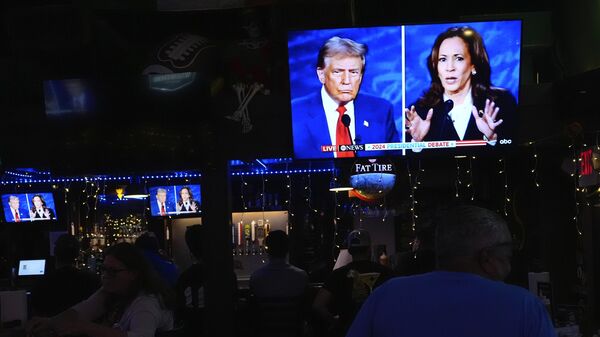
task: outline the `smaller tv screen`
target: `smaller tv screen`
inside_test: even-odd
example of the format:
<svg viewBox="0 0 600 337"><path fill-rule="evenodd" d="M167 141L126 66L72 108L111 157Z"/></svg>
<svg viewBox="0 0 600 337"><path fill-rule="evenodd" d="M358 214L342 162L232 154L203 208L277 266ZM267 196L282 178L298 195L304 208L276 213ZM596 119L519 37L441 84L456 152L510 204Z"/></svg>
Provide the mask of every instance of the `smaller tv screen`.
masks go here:
<svg viewBox="0 0 600 337"><path fill-rule="evenodd" d="M49 220L57 220L55 209L55 203L52 193L16 193L12 194L6 194L2 195L2 201L4 212L6 222L23 222Z"/></svg>
<svg viewBox="0 0 600 337"><path fill-rule="evenodd" d="M79 115L83 116L95 112L96 108L96 94L89 80L82 79L66 79L62 80L52 80L44 81L45 112L48 117L57 117L67 115L71 115L75 116Z"/></svg>
<svg viewBox="0 0 600 337"><path fill-rule="evenodd" d="M201 204L200 185L166 185L164 186L155 186L149 188L150 211L152 216L192 215L201 213Z"/></svg>
<svg viewBox="0 0 600 337"><path fill-rule="evenodd" d="M19 263L18 276L36 276L45 274L45 262L44 258L39 260L20 260Z"/></svg>

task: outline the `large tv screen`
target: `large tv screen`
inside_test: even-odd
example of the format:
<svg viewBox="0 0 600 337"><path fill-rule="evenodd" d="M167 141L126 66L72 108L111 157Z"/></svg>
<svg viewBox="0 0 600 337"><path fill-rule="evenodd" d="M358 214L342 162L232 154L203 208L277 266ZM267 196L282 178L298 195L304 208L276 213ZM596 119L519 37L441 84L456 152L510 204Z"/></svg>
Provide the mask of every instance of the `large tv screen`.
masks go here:
<svg viewBox="0 0 600 337"><path fill-rule="evenodd" d="M55 220L57 219L53 194L45 192L47 193L25 193L3 194L1 198L3 206L5 221L8 222L22 222L48 220Z"/></svg>
<svg viewBox="0 0 600 337"><path fill-rule="evenodd" d="M298 159L339 158L362 156L371 157L422 152L426 153L467 150L476 148L491 152L516 143L521 41L521 20L514 21L468 22L359 28L345 28L292 31L288 33L289 73L294 154Z"/></svg>
<svg viewBox="0 0 600 337"><path fill-rule="evenodd" d="M155 186L149 188L150 211L152 216L161 216L198 215L201 211L201 202L200 185L167 185L163 186Z"/></svg>

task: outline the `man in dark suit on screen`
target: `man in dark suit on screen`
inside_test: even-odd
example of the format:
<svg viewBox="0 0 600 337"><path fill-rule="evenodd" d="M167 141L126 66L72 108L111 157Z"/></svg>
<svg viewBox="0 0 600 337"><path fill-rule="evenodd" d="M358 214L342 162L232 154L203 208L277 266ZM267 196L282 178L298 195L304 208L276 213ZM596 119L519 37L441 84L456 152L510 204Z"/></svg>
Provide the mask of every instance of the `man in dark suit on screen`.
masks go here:
<svg viewBox="0 0 600 337"><path fill-rule="evenodd" d="M379 156L384 154L384 151L373 151L361 153L347 152L323 152L321 146L333 145L337 147L341 145L400 142L394 120L392 104L385 99L365 94L358 94L365 69L367 46L346 38L332 37L320 48L317 63L317 75L323 85L321 91L292 101L294 151L297 158L336 158L353 157L357 155Z"/></svg>

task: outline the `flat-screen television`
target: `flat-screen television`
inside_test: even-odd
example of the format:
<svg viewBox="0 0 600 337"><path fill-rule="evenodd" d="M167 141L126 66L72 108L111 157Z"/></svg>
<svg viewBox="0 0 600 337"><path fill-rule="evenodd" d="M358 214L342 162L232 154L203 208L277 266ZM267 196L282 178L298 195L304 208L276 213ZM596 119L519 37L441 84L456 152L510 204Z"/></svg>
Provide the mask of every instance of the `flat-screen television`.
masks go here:
<svg viewBox="0 0 600 337"><path fill-rule="evenodd" d="M356 28L345 28L292 31L288 32L288 55L294 156L299 159L340 158L360 156L369 157L423 153L457 152L477 149L492 152L516 143L521 44L521 20L511 21L467 22Z"/></svg>
<svg viewBox="0 0 600 337"><path fill-rule="evenodd" d="M201 202L200 185L164 185L162 186L157 186L149 187L150 212L152 216L169 216L192 215L199 215L201 212Z"/></svg>
<svg viewBox="0 0 600 337"><path fill-rule="evenodd" d="M1 198L3 206L5 221L8 222L23 222L49 220L57 220L55 205L53 194L48 192L38 193L33 192L31 193L23 193L3 194Z"/></svg>

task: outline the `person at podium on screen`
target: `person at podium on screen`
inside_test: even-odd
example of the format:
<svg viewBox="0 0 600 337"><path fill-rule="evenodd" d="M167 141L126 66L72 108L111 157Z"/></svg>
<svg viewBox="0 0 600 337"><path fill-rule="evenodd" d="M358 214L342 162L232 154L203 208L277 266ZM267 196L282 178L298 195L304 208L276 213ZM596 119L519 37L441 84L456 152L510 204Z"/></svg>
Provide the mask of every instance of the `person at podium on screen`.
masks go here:
<svg viewBox="0 0 600 337"><path fill-rule="evenodd" d="M7 217L7 221L21 222L23 220L22 218L22 214L19 208L20 208L20 200L17 196L13 195L10 195L8 201L10 211L10 215L8 216Z"/></svg>
<svg viewBox="0 0 600 337"><path fill-rule="evenodd" d="M357 156L355 152L322 152L321 146L396 142L400 141L395 124L392 104L385 99L359 92L366 65L367 46L349 39L335 36L327 40L318 51L316 74L322 85L320 92L292 100L294 151L298 158L340 158ZM370 151L365 153L372 156L384 155L383 151Z"/></svg>
<svg viewBox="0 0 600 337"><path fill-rule="evenodd" d="M185 186L180 189L179 194L179 199L176 205L177 213L195 213L200 212L200 208L198 204L194 199L194 197L190 187Z"/></svg>
<svg viewBox="0 0 600 337"><path fill-rule="evenodd" d="M167 201L167 190L163 188L158 188L156 192L156 200L158 212L157 216L158 215L163 216L167 216L171 210L170 206Z"/></svg>
<svg viewBox="0 0 600 337"><path fill-rule="evenodd" d="M41 194L37 194L31 199L32 204L32 208L30 210L30 216L32 220L51 220L55 219L55 213L51 208L47 207L46 203L44 199Z"/></svg>
<svg viewBox="0 0 600 337"><path fill-rule="evenodd" d="M479 33L472 28L466 27L452 27L437 36L427 61L427 65L431 79L431 85L410 109L405 109L405 126L408 140L417 141L452 140L486 140L491 145L495 145L498 139L511 139L515 120L516 100L508 90L491 86L491 69L488 55L482 38Z"/></svg>

